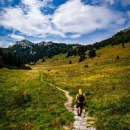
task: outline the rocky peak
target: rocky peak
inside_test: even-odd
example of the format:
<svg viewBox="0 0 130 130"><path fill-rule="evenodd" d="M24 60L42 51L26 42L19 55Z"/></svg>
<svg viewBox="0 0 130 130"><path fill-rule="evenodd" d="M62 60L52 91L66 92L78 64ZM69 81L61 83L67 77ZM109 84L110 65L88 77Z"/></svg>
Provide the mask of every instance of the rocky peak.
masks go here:
<svg viewBox="0 0 130 130"><path fill-rule="evenodd" d="M24 40L18 41L17 40L15 45L18 45L25 49L25 48L29 47L27 48L32 48L33 43L25 39Z"/></svg>

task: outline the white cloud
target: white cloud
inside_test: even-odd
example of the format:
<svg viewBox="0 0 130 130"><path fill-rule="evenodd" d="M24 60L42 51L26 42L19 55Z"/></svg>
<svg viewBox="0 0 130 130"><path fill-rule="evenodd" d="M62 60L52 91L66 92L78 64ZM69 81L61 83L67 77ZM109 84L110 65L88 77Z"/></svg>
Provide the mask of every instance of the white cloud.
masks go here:
<svg viewBox="0 0 130 130"><path fill-rule="evenodd" d="M91 3L94 5L98 4L101 5L105 5L110 4L111 5L116 4L114 3L118 0L91 0Z"/></svg>
<svg viewBox="0 0 130 130"><path fill-rule="evenodd" d="M82 35L80 34L73 34L69 37L72 38L78 38Z"/></svg>
<svg viewBox="0 0 130 130"><path fill-rule="evenodd" d="M21 4L14 7L5 8L3 12L0 13L0 25L8 29L13 29L17 30L23 34L29 36L41 37L45 37L48 35L58 35L65 38L67 33L69 33L73 35L67 37L73 38L77 38L81 36L83 34L89 33L98 29L106 29L108 28L122 25L125 21L122 14L118 12L114 12L106 7L107 6L98 6L84 5L84 3L79 0L69 0L64 4L63 4L56 9L53 15L47 15L41 12L41 9L43 9L49 5L47 4L52 2L52 0L46 0L42 1L36 0L21 0L22 2ZM16 39L22 37L12 34L10 36ZM106 0L106 1L111 3L112 5L114 2L114 0Z"/></svg>
<svg viewBox="0 0 130 130"><path fill-rule="evenodd" d="M22 40L26 38L20 35L12 34L11 35L7 35L17 40Z"/></svg>
<svg viewBox="0 0 130 130"><path fill-rule="evenodd" d="M14 43L4 40L0 40L0 47L5 48L9 46L9 45L13 45Z"/></svg>
<svg viewBox="0 0 130 130"><path fill-rule="evenodd" d="M69 1L65 4L61 5L56 11L53 17L53 19L52 21L57 29L60 30L65 33L69 32L76 33L81 35L87 33L89 33L97 29L105 29L112 26L113 25L120 25L124 23L125 21L125 20L122 15L122 14L118 12L114 12L107 8L102 6L95 6L85 5L79 0L72 0L70 1ZM75 8L72 8L73 7Z"/></svg>

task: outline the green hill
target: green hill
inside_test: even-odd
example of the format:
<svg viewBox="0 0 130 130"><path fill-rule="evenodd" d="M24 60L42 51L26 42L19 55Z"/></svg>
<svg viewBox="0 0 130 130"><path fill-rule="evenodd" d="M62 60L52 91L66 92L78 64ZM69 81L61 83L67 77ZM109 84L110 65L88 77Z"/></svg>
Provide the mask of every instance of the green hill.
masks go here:
<svg viewBox="0 0 130 130"><path fill-rule="evenodd" d="M74 98L77 92L78 88L83 88L87 96L87 103L88 107L86 109L93 118L97 130L129 130L130 116L130 85L130 54L129 52L130 48L130 44L126 43L124 49L121 44L113 46L107 46L103 48L96 50L96 57L92 58L88 58L88 50L86 53L87 60L86 58L83 62L79 62L79 56L73 56L66 59L62 54L51 58L49 61L49 59L45 62L40 62L35 65L31 66L32 70L16 70L0 69L0 84L1 88L0 97L0 111L1 109L0 118L1 130L8 130L13 129L26 130L30 129L39 130L43 129L56 130L62 130L64 125L72 128L73 120L73 114L67 111L64 106L66 99L65 95L54 87L49 85L58 86L69 91ZM72 64L68 64L71 59Z"/></svg>
<svg viewBox="0 0 130 130"><path fill-rule="evenodd" d="M130 116L129 111L130 113L130 95L129 97L130 91L130 54L129 52L130 48L130 44L128 43L126 44L125 44L123 49L122 44L121 44L113 46L107 46L104 48L99 49L95 52L97 56L93 58L89 58L85 59L86 60L82 62L78 62L79 56L64 58L61 55L61 59L51 62L50 61L34 66L34 69L38 68L40 70L42 69L43 73L45 74L47 78L46 80L69 91L73 97L74 97L78 90L78 88L82 88L85 92L87 96L87 102L88 108L85 109L89 112L91 116L95 117L94 119L96 122L96 126L97 130L103 130L101 129L110 130L124 130L124 129L128 130L129 128ZM72 62L72 64L69 64L70 59ZM87 53L86 57L88 57L88 52L85 53Z"/></svg>
<svg viewBox="0 0 130 130"><path fill-rule="evenodd" d="M74 121L73 114L67 111L64 106L66 99L65 95L61 91L57 90L54 86L60 87L70 92L71 96L75 97L78 90L78 88L82 88L86 94L87 98L87 106L86 110L90 116L92 116L95 122L95 126L97 130L129 130L130 122L130 54L129 52L130 48L129 35L130 35L129 30L122 31L118 33L109 41L109 39L101 42L99 47L97 43L90 45L83 46L79 45L70 45L68 50L63 53L59 51L58 53L49 57L46 54L46 60L43 62L37 62L34 66L30 65L31 70L18 70L12 69L12 70L4 68L0 69L0 85L1 89L0 94L0 129L3 130L32 130L49 130L62 130L64 126L69 126L71 130ZM122 42L117 44L113 44L112 39L118 37L126 37L127 41ZM14 51L12 48L7 48L0 51L0 63L4 64L3 63L3 52L6 54L9 50ZM29 42L27 48L23 47L23 54L25 54L25 50L34 46ZM94 49L96 54L93 58L90 55L90 51ZM85 56L81 63L79 59L84 55ZM53 83L53 86L49 85ZM20 53L22 54L22 50Z"/></svg>
<svg viewBox="0 0 130 130"><path fill-rule="evenodd" d="M27 40L26 39L21 41L17 41L14 45L10 46L7 48L2 48L3 53L4 51L3 58L5 62L7 58L8 59L13 59L8 56L8 55L13 54L15 54L22 62L24 64L32 62L36 62L40 60L38 59L43 59L44 62L46 59L47 58L51 58L55 55L58 55L62 53L62 54L66 54L66 57L72 56L81 55L84 57L85 54L84 53L89 50L97 49L110 45L117 45L121 43L123 47L125 43L129 43L130 41L130 28L126 28L128 29L122 30L116 34L111 37L100 42L97 42L93 44L87 45L74 44L56 43L51 41L47 42L41 41L43 42L37 43L33 43ZM82 57L81 60L82 62ZM1 52L0 54L1 56Z"/></svg>

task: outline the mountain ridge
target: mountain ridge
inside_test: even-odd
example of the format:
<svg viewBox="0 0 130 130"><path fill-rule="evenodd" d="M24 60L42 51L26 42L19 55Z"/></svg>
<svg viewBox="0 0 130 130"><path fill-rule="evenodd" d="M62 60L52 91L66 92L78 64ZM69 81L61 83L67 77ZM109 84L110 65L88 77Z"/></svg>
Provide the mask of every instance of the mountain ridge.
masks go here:
<svg viewBox="0 0 130 130"><path fill-rule="evenodd" d="M129 42L130 42L130 26L129 28L122 30L118 32L114 35L111 37L100 42L95 42L97 43L87 45L75 44L57 43L56 43L52 41L47 41L49 42L42 41L38 43L34 43L29 41L29 40L24 39L20 41L15 41L17 42L13 45L7 48L3 49L4 53L8 53L9 52L13 53L15 52L17 56L18 56L24 61L25 65L26 63L35 62L39 61L39 59L51 58L53 56L62 53L64 54L67 53L67 57L77 55L84 55L84 54L87 50L98 49L102 47L104 47L108 45L116 45L121 43L123 44Z"/></svg>

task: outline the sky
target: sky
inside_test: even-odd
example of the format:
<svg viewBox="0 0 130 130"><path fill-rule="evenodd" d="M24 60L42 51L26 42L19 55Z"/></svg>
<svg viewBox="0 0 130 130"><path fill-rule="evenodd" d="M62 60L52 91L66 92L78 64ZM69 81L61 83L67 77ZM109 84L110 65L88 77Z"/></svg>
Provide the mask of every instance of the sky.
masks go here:
<svg viewBox="0 0 130 130"><path fill-rule="evenodd" d="M9 45L13 45L17 41L21 40L26 39L34 43L38 43L42 41L47 41L45 42L51 41L61 43L65 43L69 44L74 43L78 43L83 45L92 44L103 40L111 37L119 31L130 27L130 0L0 0L0 47L8 47Z"/></svg>

